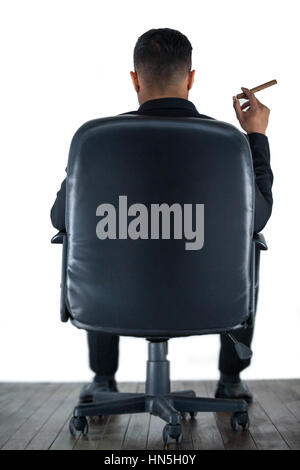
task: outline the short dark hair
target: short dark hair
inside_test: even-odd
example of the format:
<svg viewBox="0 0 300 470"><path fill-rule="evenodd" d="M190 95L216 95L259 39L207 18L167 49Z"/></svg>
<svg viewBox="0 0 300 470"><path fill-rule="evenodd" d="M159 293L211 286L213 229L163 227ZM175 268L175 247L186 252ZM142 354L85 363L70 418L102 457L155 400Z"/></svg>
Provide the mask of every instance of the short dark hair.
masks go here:
<svg viewBox="0 0 300 470"><path fill-rule="evenodd" d="M160 28L156 29L151 29L139 37L134 48L134 67L136 72L142 76L147 87L158 89L166 88L172 85L174 85L190 71L192 62L191 58L192 54L192 47L190 42L187 37L180 32L176 30L168 28Z"/></svg>

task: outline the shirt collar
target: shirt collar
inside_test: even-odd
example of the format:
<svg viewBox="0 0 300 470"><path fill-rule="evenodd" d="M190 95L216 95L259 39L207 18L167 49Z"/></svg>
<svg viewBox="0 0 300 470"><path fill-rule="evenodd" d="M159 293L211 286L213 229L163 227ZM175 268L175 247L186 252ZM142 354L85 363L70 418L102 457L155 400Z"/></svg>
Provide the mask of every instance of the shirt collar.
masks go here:
<svg viewBox="0 0 300 470"><path fill-rule="evenodd" d="M147 110L160 108L173 108L188 109L196 113L198 113L198 112L195 106L192 102L188 100L183 98L173 97L168 97L164 98L152 99L143 103L138 109L139 112L143 112Z"/></svg>

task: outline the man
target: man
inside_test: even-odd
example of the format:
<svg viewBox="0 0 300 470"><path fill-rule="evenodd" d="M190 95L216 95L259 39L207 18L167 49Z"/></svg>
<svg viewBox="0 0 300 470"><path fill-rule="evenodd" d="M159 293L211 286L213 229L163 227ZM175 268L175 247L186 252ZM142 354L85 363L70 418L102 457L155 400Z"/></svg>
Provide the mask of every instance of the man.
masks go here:
<svg viewBox="0 0 300 470"><path fill-rule="evenodd" d="M209 119L214 119L199 113L193 103L188 100L188 95L194 81L195 70L191 70L192 47L188 39L178 31L167 28L150 30L139 37L134 50L134 71L130 72L132 82L138 98L139 106L138 110L125 113L143 115L193 117ZM233 96L233 105L238 119L248 138L252 153L255 176L255 219L254 228L255 232L261 231L269 219L272 209L272 190L273 176L270 165L270 155L268 139L265 135L270 111L246 88L242 88L248 99L241 107L237 98ZM97 400L97 392L108 391L118 391L114 376L118 366L118 351L119 337L101 333L88 332L88 339L90 366L95 373L94 381L82 389L80 396L81 401ZM251 361L243 361L238 358L231 340L226 336L222 334L220 356L219 360L220 378L216 392L216 397L235 398L243 398L251 402L252 396L246 384L240 380L240 372L248 366ZM54 226L60 230L65 230L65 214L66 180L64 180L51 211L51 219ZM253 334L253 329L244 329L235 332L236 338L243 343L250 346Z"/></svg>

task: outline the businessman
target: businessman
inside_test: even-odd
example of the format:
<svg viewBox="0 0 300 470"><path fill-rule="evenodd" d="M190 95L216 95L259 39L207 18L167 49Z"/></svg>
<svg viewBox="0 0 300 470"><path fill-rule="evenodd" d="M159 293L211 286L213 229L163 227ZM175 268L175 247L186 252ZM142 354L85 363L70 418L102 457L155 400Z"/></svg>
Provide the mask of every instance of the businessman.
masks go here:
<svg viewBox="0 0 300 470"><path fill-rule="evenodd" d="M149 30L139 37L134 49L134 70L129 73L138 98L139 109L121 114L130 114L160 116L191 117L202 119L213 119L212 117L199 113L193 103L187 99L194 82L195 70L191 70L192 46L186 36L175 30L167 28ZM233 96L233 106L238 120L249 142L252 154L255 177L255 211L254 232L261 232L271 215L273 201L272 196L273 176L270 165L270 151L266 132L270 110L265 106L246 88L242 88L248 100L241 106L237 98ZM84 402L96 400L98 392L107 391L117 391L115 376L118 365L118 355L119 337L108 334L88 332L88 340L90 367L95 374L94 380L82 388L79 399ZM216 390L216 397L233 398L243 398L250 402L253 396L247 385L240 378L240 374L251 362L238 359L232 341L222 334L219 361L220 378ZM65 230L66 179L64 180L51 211L52 224L59 230ZM253 329L241 329L234 332L237 339L246 345L251 346Z"/></svg>

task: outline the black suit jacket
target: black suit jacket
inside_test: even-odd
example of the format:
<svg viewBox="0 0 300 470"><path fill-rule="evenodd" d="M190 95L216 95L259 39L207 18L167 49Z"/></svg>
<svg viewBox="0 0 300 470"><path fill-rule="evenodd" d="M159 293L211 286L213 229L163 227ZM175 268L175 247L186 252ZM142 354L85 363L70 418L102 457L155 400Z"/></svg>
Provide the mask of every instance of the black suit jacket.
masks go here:
<svg viewBox="0 0 300 470"><path fill-rule="evenodd" d="M254 231L258 232L263 229L271 215L273 202L272 194L273 174L270 165L270 152L268 139L265 135L258 133L246 134L251 148L255 175L255 208ZM161 116L182 117L196 117L204 119L215 119L199 113L194 105L191 101L181 98L174 98L164 98L149 100L145 102L139 107L137 111L132 111L121 114L131 114ZM66 192L66 178L62 183L54 204L51 210L51 219L53 226L59 230L65 230L65 214Z"/></svg>

